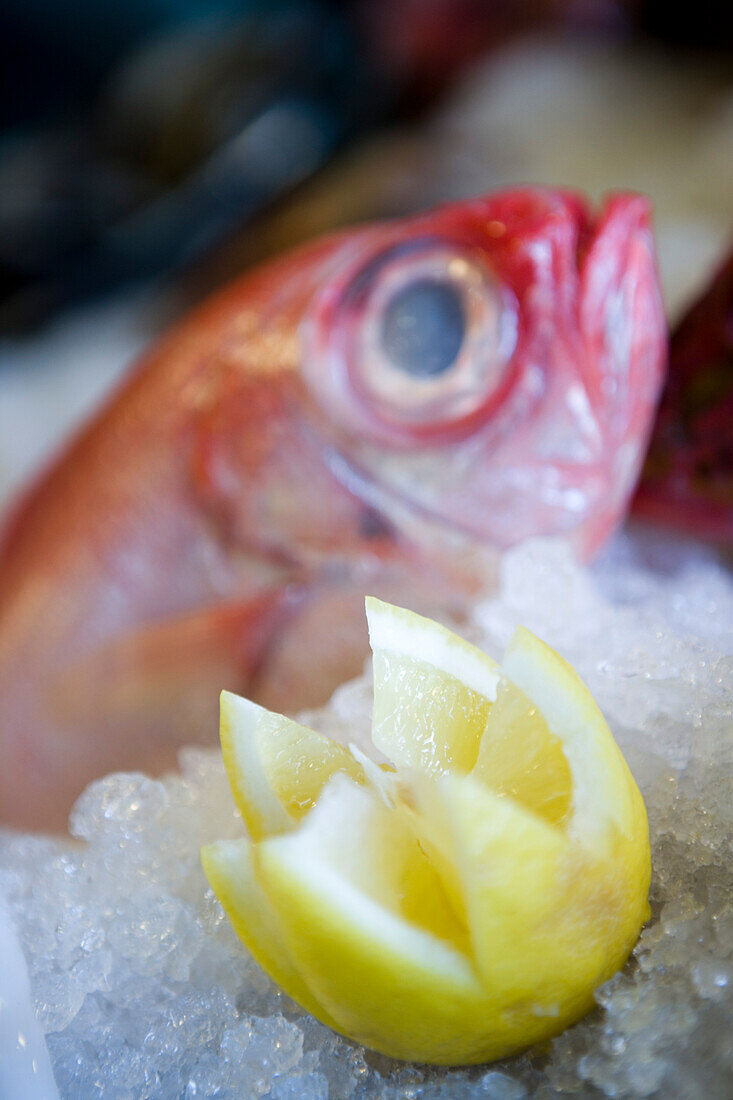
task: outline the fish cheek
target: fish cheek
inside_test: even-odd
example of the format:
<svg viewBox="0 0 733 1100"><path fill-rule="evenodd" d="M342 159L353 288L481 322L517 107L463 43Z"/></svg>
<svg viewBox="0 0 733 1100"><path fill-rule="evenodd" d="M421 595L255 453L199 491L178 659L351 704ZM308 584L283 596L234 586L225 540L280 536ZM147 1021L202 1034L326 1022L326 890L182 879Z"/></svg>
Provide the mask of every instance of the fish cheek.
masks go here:
<svg viewBox="0 0 733 1100"><path fill-rule="evenodd" d="M190 474L195 498L219 537L233 552L256 553L286 565L300 564L316 555L350 554L367 546L378 553L390 539L390 532L377 513L343 486L328 466L329 450L309 421L302 384L295 374L276 379L256 379L226 390L200 415L195 427L191 451Z"/></svg>

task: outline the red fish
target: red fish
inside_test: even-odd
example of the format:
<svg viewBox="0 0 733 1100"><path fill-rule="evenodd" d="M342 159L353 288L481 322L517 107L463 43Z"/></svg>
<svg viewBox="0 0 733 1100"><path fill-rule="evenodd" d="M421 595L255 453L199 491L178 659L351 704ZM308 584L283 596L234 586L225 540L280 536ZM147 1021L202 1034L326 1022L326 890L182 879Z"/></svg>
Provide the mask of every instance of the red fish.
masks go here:
<svg viewBox="0 0 733 1100"><path fill-rule="evenodd" d="M732 251L698 302L687 313L671 336L669 373L641 483L633 505L638 514L652 521L678 527L729 546L733 545L733 255Z"/></svg>
<svg viewBox="0 0 733 1100"><path fill-rule="evenodd" d="M343 677L358 671L366 646L360 604L366 589L431 610L466 578L475 548L504 548L531 534L565 535L587 556L608 536L624 514L643 457L665 363L665 326L658 285L648 202L632 194L612 197L595 217L576 194L529 187L454 205L405 221L371 226L329 237L248 274L195 312L155 347L96 418L19 504L8 523L0 556L0 819L28 827L62 827L72 799L91 778L119 768L164 769L182 743L215 741L218 692L224 686L289 710L321 701Z"/></svg>

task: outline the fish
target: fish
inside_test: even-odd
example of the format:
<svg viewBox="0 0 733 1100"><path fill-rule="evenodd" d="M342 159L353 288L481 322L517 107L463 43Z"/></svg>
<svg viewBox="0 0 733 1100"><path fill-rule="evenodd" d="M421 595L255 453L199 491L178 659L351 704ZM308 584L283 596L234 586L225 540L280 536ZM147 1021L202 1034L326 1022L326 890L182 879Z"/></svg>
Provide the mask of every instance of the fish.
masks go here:
<svg viewBox="0 0 733 1100"><path fill-rule="evenodd" d="M0 551L0 820L27 829L63 829L72 802L88 782L111 771L139 769L155 774L174 766L179 747L216 741L218 695L224 687L290 713L324 702L334 687L361 670L367 649L362 600L367 591L431 614L459 613L491 575L502 550L531 535L560 536L587 558L605 541L623 517L643 459L664 372L667 333L658 280L649 200L637 194L611 194L597 213L573 191L522 186L414 215L332 233L246 273L201 305L160 339L65 450L19 499L5 522Z"/></svg>
<svg viewBox="0 0 733 1100"><path fill-rule="evenodd" d="M633 508L641 518L712 541L729 550L733 545L733 253L731 249L702 293L673 330L670 341L669 370L651 443Z"/></svg>

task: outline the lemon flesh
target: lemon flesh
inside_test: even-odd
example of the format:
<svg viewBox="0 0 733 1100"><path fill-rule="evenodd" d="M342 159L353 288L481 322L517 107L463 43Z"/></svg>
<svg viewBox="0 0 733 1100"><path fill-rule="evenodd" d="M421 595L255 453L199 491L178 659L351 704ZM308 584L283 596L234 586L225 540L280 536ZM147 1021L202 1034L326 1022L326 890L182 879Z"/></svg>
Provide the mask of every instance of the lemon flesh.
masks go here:
<svg viewBox="0 0 733 1100"><path fill-rule="evenodd" d="M500 673L495 661L439 624L408 611L371 598L367 602L367 616L373 653L374 697L372 739L377 748L398 766L413 768L432 774L453 770L467 772L474 766L491 705L496 696Z"/></svg>
<svg viewBox="0 0 733 1100"><path fill-rule="evenodd" d="M252 837L256 839L289 829L311 809L328 779L337 771L342 771L359 781L364 779L363 768L348 750L330 739L281 715L274 714L252 702L228 692L222 692L220 703L220 735L223 756L234 799Z"/></svg>
<svg viewBox="0 0 733 1100"><path fill-rule="evenodd" d="M502 1057L555 1034L593 1007L593 991L624 963L646 918L650 868L648 825L640 793L596 704L574 671L550 648L520 627L501 666L439 624L379 601L366 601L374 661L373 741L395 767L387 771L308 728L226 693L222 697L221 746L230 783L250 836L209 846L201 854L209 880L238 934L258 961L291 997L333 1029L393 1057L442 1064L471 1063Z"/></svg>
<svg viewBox="0 0 733 1100"><path fill-rule="evenodd" d="M472 774L488 788L512 798L554 824L562 824L567 818L571 809L573 790L572 774L560 740L551 733L541 712L517 686L502 677L495 702L490 709Z"/></svg>

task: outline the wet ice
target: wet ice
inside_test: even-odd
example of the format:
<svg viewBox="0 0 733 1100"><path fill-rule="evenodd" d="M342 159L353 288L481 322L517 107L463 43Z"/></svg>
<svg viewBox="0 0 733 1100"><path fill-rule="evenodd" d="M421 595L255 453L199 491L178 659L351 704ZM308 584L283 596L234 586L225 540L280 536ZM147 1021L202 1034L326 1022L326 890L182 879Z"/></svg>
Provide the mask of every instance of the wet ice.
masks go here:
<svg viewBox="0 0 733 1100"><path fill-rule="evenodd" d="M516 1100L570 1096L726 1098L733 1078L733 867L730 850L733 819L733 581L711 553L624 535L591 571L579 569L560 545L535 540L505 557L499 596L482 599L473 614L472 636L498 657L516 622L522 622L554 646L577 668L597 698L641 786L649 811L653 848L652 916L626 968L597 992L598 1010L543 1049L492 1066L463 1070L435 1070L392 1062L335 1036L279 993L241 946L206 884L197 855L202 843L242 832L217 752L187 751L181 758L181 772L162 781L135 774L111 776L91 786L78 801L71 818L72 843L7 834L0 839L0 890L5 893L27 958L36 1013L44 1029L60 1093L64 1098L264 1098L268 1100ZM366 681L343 686L325 710L309 717L323 730L364 745L369 725L370 692Z"/></svg>

